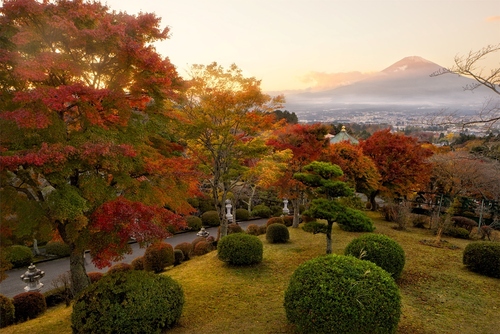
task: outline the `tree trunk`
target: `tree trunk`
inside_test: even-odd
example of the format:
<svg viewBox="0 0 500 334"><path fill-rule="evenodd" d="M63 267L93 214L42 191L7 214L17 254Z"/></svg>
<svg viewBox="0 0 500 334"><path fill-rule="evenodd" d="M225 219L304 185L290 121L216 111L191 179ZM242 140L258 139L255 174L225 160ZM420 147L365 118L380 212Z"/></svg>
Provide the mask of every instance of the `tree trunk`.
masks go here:
<svg viewBox="0 0 500 334"><path fill-rule="evenodd" d="M333 224L333 222L328 222L328 224L326 234L326 254L332 254L332 240L331 235Z"/></svg>
<svg viewBox="0 0 500 334"><path fill-rule="evenodd" d="M296 199L291 200L291 201L293 209L293 222L292 227L297 228L298 228L300 221L300 217L299 200L297 199Z"/></svg>
<svg viewBox="0 0 500 334"><path fill-rule="evenodd" d="M371 211L377 211L378 207L376 200L376 196L378 195L378 191L373 191L375 192L371 192L369 198L371 206Z"/></svg>
<svg viewBox="0 0 500 334"><path fill-rule="evenodd" d="M71 250L70 257L70 268L72 288L75 295L84 289L90 284L90 280L86 273L85 262L84 256L82 251L77 247L73 244L74 245L70 245Z"/></svg>
<svg viewBox="0 0 500 334"><path fill-rule="evenodd" d="M35 255L38 255L36 256L40 255L40 252L38 247L38 243L36 238L34 238L33 241L33 248Z"/></svg>

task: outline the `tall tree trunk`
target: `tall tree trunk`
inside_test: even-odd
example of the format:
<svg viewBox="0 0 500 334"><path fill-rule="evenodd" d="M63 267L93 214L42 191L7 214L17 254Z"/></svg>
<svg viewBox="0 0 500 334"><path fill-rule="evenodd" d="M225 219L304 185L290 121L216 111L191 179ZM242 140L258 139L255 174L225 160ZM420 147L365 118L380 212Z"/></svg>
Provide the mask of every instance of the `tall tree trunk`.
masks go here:
<svg viewBox="0 0 500 334"><path fill-rule="evenodd" d="M291 200L291 201L293 209L293 222L292 227L297 228L298 228L300 221L300 217L299 200L297 199L296 199Z"/></svg>
<svg viewBox="0 0 500 334"><path fill-rule="evenodd" d="M378 207L376 200L376 196L377 196L379 192L377 191L375 191L370 193L369 199L371 206L371 211L377 211Z"/></svg>
<svg viewBox="0 0 500 334"><path fill-rule="evenodd" d="M326 232L326 254L331 254L332 252L332 241L331 234L332 230L333 222L328 221L328 224Z"/></svg>
<svg viewBox="0 0 500 334"><path fill-rule="evenodd" d="M38 246L38 242L36 238L34 238L33 241L33 248L35 255L40 255L40 252Z"/></svg>
<svg viewBox="0 0 500 334"><path fill-rule="evenodd" d="M90 285L90 280L86 272L84 254L80 249L73 244L70 248L71 248L70 259L70 268L72 288L75 295Z"/></svg>

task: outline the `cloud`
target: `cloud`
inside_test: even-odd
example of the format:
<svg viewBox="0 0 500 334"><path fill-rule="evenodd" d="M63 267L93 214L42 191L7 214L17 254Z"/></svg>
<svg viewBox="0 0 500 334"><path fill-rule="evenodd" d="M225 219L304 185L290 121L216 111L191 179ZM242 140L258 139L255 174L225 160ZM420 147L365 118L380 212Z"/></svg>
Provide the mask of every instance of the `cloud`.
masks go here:
<svg viewBox="0 0 500 334"><path fill-rule="evenodd" d="M500 16L491 16L489 17L488 17L484 20L487 22L491 22L500 21Z"/></svg>
<svg viewBox="0 0 500 334"><path fill-rule="evenodd" d="M300 78L302 82L311 84L311 90L323 90L330 89L351 84L355 82L363 80L373 75L369 73L362 73L357 71L349 72L330 73L322 72L318 72L312 71L305 75Z"/></svg>

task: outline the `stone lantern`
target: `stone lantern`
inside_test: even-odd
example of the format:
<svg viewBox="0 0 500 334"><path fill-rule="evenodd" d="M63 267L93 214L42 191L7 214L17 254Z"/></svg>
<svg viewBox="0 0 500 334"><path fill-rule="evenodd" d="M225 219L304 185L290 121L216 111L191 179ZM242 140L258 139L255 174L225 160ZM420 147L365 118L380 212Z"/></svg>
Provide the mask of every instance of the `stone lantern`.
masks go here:
<svg viewBox="0 0 500 334"><path fill-rule="evenodd" d="M226 212L226 217L229 223L232 223L233 221L233 216L231 212L232 207L231 202L228 198L225 202Z"/></svg>
<svg viewBox="0 0 500 334"><path fill-rule="evenodd" d="M31 263L31 264L28 268L28 270L24 274L20 276L21 280L27 284L27 286L23 289L27 292L34 291L40 291L44 284L40 282L40 280L45 274L43 270L37 269L33 263Z"/></svg>
<svg viewBox="0 0 500 334"><path fill-rule="evenodd" d="M204 227L201 227L200 231L197 234L197 236L205 237L205 238L209 236L210 233L207 231L206 230Z"/></svg>
<svg viewBox="0 0 500 334"><path fill-rule="evenodd" d="M287 206L288 204L288 200L285 198L283 201L284 206L283 210L283 214L286 215L288 215L290 211Z"/></svg>

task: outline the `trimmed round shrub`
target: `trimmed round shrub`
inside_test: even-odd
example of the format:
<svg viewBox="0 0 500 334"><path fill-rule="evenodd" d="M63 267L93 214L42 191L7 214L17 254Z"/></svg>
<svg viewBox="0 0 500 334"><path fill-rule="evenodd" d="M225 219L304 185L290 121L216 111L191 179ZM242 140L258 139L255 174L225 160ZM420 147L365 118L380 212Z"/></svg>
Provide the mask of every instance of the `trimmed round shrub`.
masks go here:
<svg viewBox="0 0 500 334"><path fill-rule="evenodd" d="M196 237L192 242L192 247L194 251L194 248L198 242L205 241L206 241L206 238L204 237L199 236L201 237Z"/></svg>
<svg viewBox="0 0 500 334"><path fill-rule="evenodd" d="M279 223L274 223L276 224L272 224L267 227L266 236L266 240L270 243L286 243L289 239L290 237L288 228L283 224Z"/></svg>
<svg viewBox="0 0 500 334"><path fill-rule="evenodd" d="M222 237L219 242L217 247L218 253L218 258L222 261L232 265L249 265L259 263L262 261L263 255L263 245L261 240L257 236L241 233L237 233Z"/></svg>
<svg viewBox="0 0 500 334"><path fill-rule="evenodd" d="M465 248L463 254L463 264L470 270L477 273L491 277L500 278L500 243L496 242L480 241L476 241L468 244Z"/></svg>
<svg viewBox="0 0 500 334"><path fill-rule="evenodd" d="M259 236L259 226L256 224L250 224L247 226L246 233L248 234L257 236L258 234Z"/></svg>
<svg viewBox="0 0 500 334"><path fill-rule="evenodd" d="M344 251L345 255L351 255L358 258L372 262L388 272L395 279L399 278L405 265L405 253L402 247L395 241L387 236L379 234L365 234L353 240L349 243Z"/></svg>
<svg viewBox="0 0 500 334"><path fill-rule="evenodd" d="M239 233L243 233L244 232L241 226L235 223L230 223L232 224L228 224L228 227L227 234Z"/></svg>
<svg viewBox="0 0 500 334"><path fill-rule="evenodd" d="M14 323L15 319L15 308L12 299L0 294L0 328L3 328L8 326Z"/></svg>
<svg viewBox="0 0 500 334"><path fill-rule="evenodd" d="M280 224L285 225L285 223L282 217L270 217L266 223L267 228L268 227L273 224Z"/></svg>
<svg viewBox="0 0 500 334"><path fill-rule="evenodd" d="M344 208L346 209L339 213L336 221L341 229L345 231L356 232L373 232L375 228L371 219L362 212L361 211L349 208Z"/></svg>
<svg viewBox="0 0 500 334"><path fill-rule="evenodd" d="M256 217L267 218L271 217L272 213L271 209L268 206L264 205L260 204L262 205L256 205L253 209L251 213L252 216Z"/></svg>
<svg viewBox="0 0 500 334"><path fill-rule="evenodd" d="M89 286L79 295L74 304L71 319L73 333L92 333L96 332L103 333L159 333L177 323L181 315L184 302L184 295L181 286L169 276L163 275L156 275L150 272L142 271L131 271L107 275L95 284Z"/></svg>
<svg viewBox="0 0 500 334"><path fill-rule="evenodd" d="M90 272L86 274L89 277L91 284L94 283L95 283L101 279L104 275L103 273L99 272Z"/></svg>
<svg viewBox="0 0 500 334"><path fill-rule="evenodd" d="M288 321L295 324L299 333L353 333L395 333L401 313L401 298L399 290L393 278L385 271L371 262L358 259L351 256L333 255L326 255L308 261L300 265L291 276L290 282L285 293L284 305Z"/></svg>
<svg viewBox="0 0 500 334"><path fill-rule="evenodd" d="M170 244L163 242L159 242L149 246L146 250L144 254L143 264L146 271L153 271L156 273L163 272L164 268L168 266L173 265L174 261L174 253L173 248Z"/></svg>
<svg viewBox="0 0 500 334"><path fill-rule="evenodd" d="M303 230L307 232L315 234L320 233L326 233L328 227L326 223L321 222L317 221L309 221L311 222L306 222L302 227Z"/></svg>
<svg viewBox="0 0 500 334"><path fill-rule="evenodd" d="M264 225L260 225L259 228L259 235L267 234L266 233L267 229L267 225L263 224Z"/></svg>
<svg viewBox="0 0 500 334"><path fill-rule="evenodd" d="M134 258L131 262L132 269L135 270L144 270L144 258L143 256L139 256L139 257Z"/></svg>
<svg viewBox="0 0 500 334"><path fill-rule="evenodd" d="M30 265L33 261L34 257L32 252L30 248L26 246L20 245L14 245L9 247L5 250L6 252L7 260L12 264L13 268L17 268L26 267Z"/></svg>
<svg viewBox="0 0 500 334"><path fill-rule="evenodd" d="M449 227L451 228L447 228L444 232L445 235L456 238L465 239L469 239L469 236L470 234L468 230L464 228L458 227Z"/></svg>
<svg viewBox="0 0 500 334"><path fill-rule="evenodd" d="M70 255L71 251L69 245L68 245L61 241L49 241L46 245L45 247L46 253L50 255L54 255L60 257L65 257Z"/></svg>
<svg viewBox="0 0 500 334"><path fill-rule="evenodd" d="M70 297L68 291L68 289L64 287L58 287L45 292L43 294L46 302L47 308L53 307L66 302L67 300L69 305L69 303Z"/></svg>
<svg viewBox="0 0 500 334"><path fill-rule="evenodd" d="M202 240L204 241L199 241L195 246L193 250L193 254L196 256L199 256L204 255L212 251L213 249L213 245L209 242L206 240Z"/></svg>
<svg viewBox="0 0 500 334"><path fill-rule="evenodd" d="M106 274L111 274L117 272L124 272L133 270L133 268L131 264L123 263L118 263L116 264L115 264L109 268Z"/></svg>
<svg viewBox="0 0 500 334"><path fill-rule="evenodd" d="M19 294L13 297L13 302L15 309L15 316L16 322L23 322L35 318L41 314L46 311L47 307L46 303L45 298L42 293L33 291Z"/></svg>
<svg viewBox="0 0 500 334"><path fill-rule="evenodd" d="M284 216L283 218L285 225L285 226L290 227L293 225L293 216Z"/></svg>
<svg viewBox="0 0 500 334"><path fill-rule="evenodd" d="M191 243L187 242L183 242L174 246L174 251L177 250L181 250L183 253L184 259L182 260L186 261L190 259L192 255L193 251L193 246Z"/></svg>
<svg viewBox="0 0 500 334"><path fill-rule="evenodd" d="M249 219L250 214L248 210L247 209L239 208L235 210L235 220L241 221L245 221Z"/></svg>
<svg viewBox="0 0 500 334"><path fill-rule="evenodd" d="M201 217L202 223L205 226L215 227L220 225L220 219L217 211L206 211L208 212L204 212Z"/></svg>
<svg viewBox="0 0 500 334"><path fill-rule="evenodd" d="M202 219L196 216L187 216L185 219L187 223L187 225L189 229L194 231L198 231L201 229L202 225Z"/></svg>
<svg viewBox="0 0 500 334"><path fill-rule="evenodd" d="M183 250L178 249L174 249L174 266L180 265L183 261L184 259L184 255L182 251Z"/></svg>

